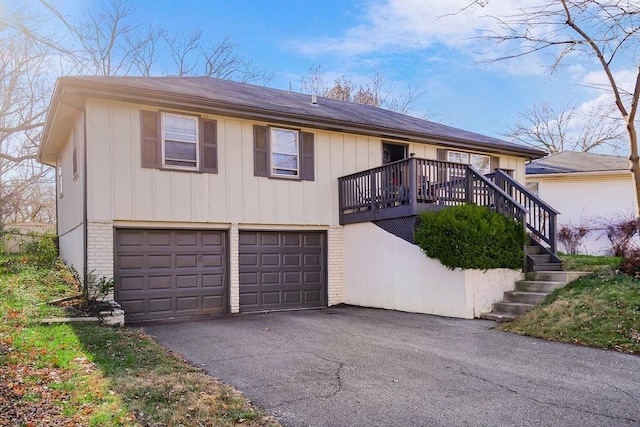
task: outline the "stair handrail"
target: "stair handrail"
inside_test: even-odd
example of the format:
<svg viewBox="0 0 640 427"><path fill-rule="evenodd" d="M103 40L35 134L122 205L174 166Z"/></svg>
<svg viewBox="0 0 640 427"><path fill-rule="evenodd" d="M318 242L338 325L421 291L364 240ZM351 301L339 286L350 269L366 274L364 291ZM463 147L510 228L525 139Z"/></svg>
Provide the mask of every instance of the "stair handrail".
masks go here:
<svg viewBox="0 0 640 427"><path fill-rule="evenodd" d="M514 218L524 224L526 220L527 209L486 176L481 173L471 165L467 165L468 202L478 204L473 198L477 193L472 188L474 180L480 181L493 191L494 199L494 203L490 205L485 205L491 210L499 213L508 218Z"/></svg>
<svg viewBox="0 0 640 427"><path fill-rule="evenodd" d="M553 255L557 255L557 216L561 213L553 208L531 192L523 185L498 168L492 176L496 185L520 203L527 208L526 223L527 229L531 231L535 236L549 245L549 248Z"/></svg>

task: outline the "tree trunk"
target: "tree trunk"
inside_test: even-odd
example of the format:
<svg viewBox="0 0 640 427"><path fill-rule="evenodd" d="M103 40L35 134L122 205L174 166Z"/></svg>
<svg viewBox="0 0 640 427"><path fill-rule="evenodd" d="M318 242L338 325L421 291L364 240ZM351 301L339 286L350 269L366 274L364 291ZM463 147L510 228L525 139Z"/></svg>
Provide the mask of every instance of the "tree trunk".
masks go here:
<svg viewBox="0 0 640 427"><path fill-rule="evenodd" d="M635 126L635 123L631 122L627 122L627 127L629 135L630 149L630 154L629 158L630 162L630 169L632 173L635 191L635 215L636 219L640 220L640 165L638 153L638 138Z"/></svg>

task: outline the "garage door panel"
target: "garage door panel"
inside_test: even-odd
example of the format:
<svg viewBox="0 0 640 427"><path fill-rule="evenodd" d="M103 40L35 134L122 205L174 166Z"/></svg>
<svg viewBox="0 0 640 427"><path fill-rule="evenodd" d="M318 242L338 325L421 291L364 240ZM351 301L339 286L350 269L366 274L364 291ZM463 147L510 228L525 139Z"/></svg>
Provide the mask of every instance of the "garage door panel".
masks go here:
<svg viewBox="0 0 640 427"><path fill-rule="evenodd" d="M311 303L318 302L322 300L322 297L319 291L304 291L304 301L307 303Z"/></svg>
<svg viewBox="0 0 640 427"><path fill-rule="evenodd" d="M282 278L283 280L283 284L289 285L294 284L294 285L298 285L302 283L301 278L302 272L298 271L294 271L296 272L283 272Z"/></svg>
<svg viewBox="0 0 640 427"><path fill-rule="evenodd" d="M119 264L121 269L131 270L136 269L142 269L143 267L144 257L141 255L131 255L127 256L119 256Z"/></svg>
<svg viewBox="0 0 640 427"><path fill-rule="evenodd" d="M147 276L147 281L148 285L147 289L151 291L156 290L170 289L172 281L172 276L169 275L165 276Z"/></svg>
<svg viewBox="0 0 640 427"><path fill-rule="evenodd" d="M298 254L284 254L283 257L283 265L286 266L300 266L302 265L301 260L301 254L297 253Z"/></svg>
<svg viewBox="0 0 640 427"><path fill-rule="evenodd" d="M118 237L118 245L121 247L139 247L143 246L143 237L141 234L137 233L125 232L121 232Z"/></svg>
<svg viewBox="0 0 640 427"><path fill-rule="evenodd" d="M136 291L144 289L144 277L140 276L132 276L130 277L119 278L119 282L120 290L123 291Z"/></svg>
<svg viewBox="0 0 640 427"><path fill-rule="evenodd" d="M276 266L276 267L280 266L280 255L278 254L262 254L261 258L260 256L262 266Z"/></svg>
<svg viewBox="0 0 640 427"><path fill-rule="evenodd" d="M176 269L187 268L196 268L198 264L198 254L184 254L180 255L175 255L175 263Z"/></svg>
<svg viewBox="0 0 640 427"><path fill-rule="evenodd" d="M146 236L142 237L146 237L146 246L171 246L171 232L165 231L151 231L146 233Z"/></svg>
<svg viewBox="0 0 640 427"><path fill-rule="evenodd" d="M198 286L198 276L196 275L177 275L175 279L177 288L197 288Z"/></svg>
<svg viewBox="0 0 640 427"><path fill-rule="evenodd" d="M224 285L222 281L222 275L218 274L203 274L202 277L202 286L205 287L223 287Z"/></svg>
<svg viewBox="0 0 640 427"><path fill-rule="evenodd" d="M203 308L209 310L219 310L224 309L225 301L223 297L224 296L203 296Z"/></svg>
<svg viewBox="0 0 640 427"><path fill-rule="evenodd" d="M165 230L123 229L116 231L116 274L119 279L116 291L116 298L123 306L128 320L148 320L180 316L227 313L228 295L226 232L207 230Z"/></svg>
<svg viewBox="0 0 640 427"><path fill-rule="evenodd" d="M239 303L241 307L245 306L255 306L259 305L258 302L258 293L257 293L246 292L241 294L239 299Z"/></svg>
<svg viewBox="0 0 640 427"><path fill-rule="evenodd" d="M257 285L258 283L258 273L256 272L241 272L239 275L239 279L240 283L241 283L248 286L251 285Z"/></svg>
<svg viewBox="0 0 640 427"><path fill-rule="evenodd" d="M280 246L280 237L278 233L260 233L260 238L255 240L260 242L261 246Z"/></svg>
<svg viewBox="0 0 640 427"><path fill-rule="evenodd" d="M289 233L290 234L284 234L282 237L282 245L286 247L287 246L291 246L300 247L301 245L301 235L297 233L293 234Z"/></svg>
<svg viewBox="0 0 640 427"><path fill-rule="evenodd" d="M189 297L182 297L176 298L176 311L195 310L198 308L198 297L194 296Z"/></svg>
<svg viewBox="0 0 640 427"><path fill-rule="evenodd" d="M326 306L326 284L324 279L326 270L324 252L325 233L321 232L302 233L298 232L270 231L256 232L240 231L240 310L245 311ZM310 242L311 246L306 246L304 242Z"/></svg>
<svg viewBox="0 0 640 427"><path fill-rule="evenodd" d="M202 246L207 247L214 251L219 250L223 247L223 240L224 236L221 234L214 234L211 233L207 234L202 234Z"/></svg>
<svg viewBox="0 0 640 427"><path fill-rule="evenodd" d="M280 273L278 272L266 272L260 274L261 280L262 285L276 284L276 285L280 283Z"/></svg>
<svg viewBox="0 0 640 427"><path fill-rule="evenodd" d="M301 292L299 291L292 291L286 292L287 291L283 292L284 303L289 303L289 304L302 302L301 296Z"/></svg>
<svg viewBox="0 0 640 427"><path fill-rule="evenodd" d="M223 267L223 262L224 258L223 254L205 254L207 255L202 255L201 260L202 258L202 267Z"/></svg>
<svg viewBox="0 0 640 427"><path fill-rule="evenodd" d="M198 232L175 232L175 246L181 247L185 247L185 246L193 248L198 247Z"/></svg>
<svg viewBox="0 0 640 427"><path fill-rule="evenodd" d="M239 259L239 265L242 266L257 266L258 264L258 254L254 253L241 253Z"/></svg>
<svg viewBox="0 0 640 427"><path fill-rule="evenodd" d="M151 269L172 269L172 256L169 254L164 254L162 255L149 255L147 258L147 267Z"/></svg>

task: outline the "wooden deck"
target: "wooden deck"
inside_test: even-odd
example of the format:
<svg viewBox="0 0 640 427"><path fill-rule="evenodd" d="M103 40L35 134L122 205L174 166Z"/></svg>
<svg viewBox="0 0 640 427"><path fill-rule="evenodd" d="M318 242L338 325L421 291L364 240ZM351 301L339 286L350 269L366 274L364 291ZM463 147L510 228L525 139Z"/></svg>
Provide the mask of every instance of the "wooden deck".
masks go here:
<svg viewBox="0 0 640 427"><path fill-rule="evenodd" d="M487 207L509 218L515 219L525 224L532 236L548 245L552 253L556 254L556 220L558 212L527 191L526 188L502 171L485 176L468 165L413 157L339 178L339 194L340 224L364 222L417 215L424 211L435 210L457 205L474 204Z"/></svg>

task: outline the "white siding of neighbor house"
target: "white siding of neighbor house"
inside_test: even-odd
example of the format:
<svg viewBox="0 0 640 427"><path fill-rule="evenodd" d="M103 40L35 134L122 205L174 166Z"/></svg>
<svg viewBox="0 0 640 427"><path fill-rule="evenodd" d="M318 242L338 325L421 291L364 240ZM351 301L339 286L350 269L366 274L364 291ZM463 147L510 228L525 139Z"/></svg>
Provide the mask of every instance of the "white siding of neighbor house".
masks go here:
<svg viewBox="0 0 640 427"><path fill-rule="evenodd" d="M213 174L141 168L140 123L140 109L154 110L146 106L91 99L87 103L87 137L89 141L88 163L88 221L151 221L205 223L215 222L263 224L338 226L338 177L381 165L382 141L378 138L304 128L303 130L315 133L315 181L303 181L255 177L253 169L253 125L268 125L269 123L225 117L206 115L202 117L216 120L218 129L218 174ZM524 159L501 155L499 167L516 170L516 179L523 180ZM419 157L436 159L436 147L423 144L409 144L408 150Z"/></svg>
<svg viewBox="0 0 640 427"><path fill-rule="evenodd" d="M62 168L62 194L58 193L56 197L57 209L57 222L59 241L60 256L67 264L74 267L80 274L84 274L84 250L83 205L84 184L82 164L84 145L83 141L84 135L84 117L80 114L75 117L73 126L59 155L57 166ZM75 146L77 161L77 175L73 174L73 150ZM55 174L57 185L59 185L58 169Z"/></svg>
<svg viewBox="0 0 640 427"><path fill-rule="evenodd" d="M436 259L428 258L417 246L396 237L371 223L348 224L344 228L344 303L355 305L429 314L466 318L473 318L490 311L494 303L502 300L504 292L513 289L516 281L521 279L523 275L521 271L507 269L482 270L449 270Z"/></svg>
<svg viewBox="0 0 640 427"><path fill-rule="evenodd" d="M634 213L635 199L632 177L630 173L624 175L614 174L577 174L573 176L562 175L545 177L539 176L527 176L527 182L539 182L539 192L542 199L560 212L558 219L559 228L563 225L592 225L602 219L613 221L619 218L632 218ZM596 231L584 239L580 252L590 254L607 254L611 246L607 238L601 232ZM561 244L559 250L567 251Z"/></svg>

